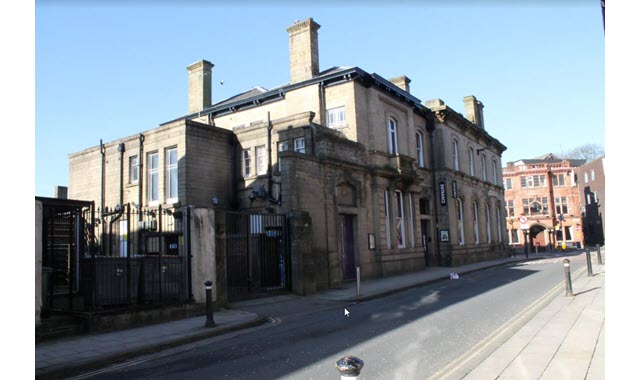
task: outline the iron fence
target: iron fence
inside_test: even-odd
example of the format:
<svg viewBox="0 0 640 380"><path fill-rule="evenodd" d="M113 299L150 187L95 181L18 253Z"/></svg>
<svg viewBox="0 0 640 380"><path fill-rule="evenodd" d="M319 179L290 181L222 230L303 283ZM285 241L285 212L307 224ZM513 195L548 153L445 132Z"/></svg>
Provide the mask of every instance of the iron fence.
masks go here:
<svg viewBox="0 0 640 380"><path fill-rule="evenodd" d="M45 213L46 226L43 230L45 253L43 267L52 268L45 304L49 310L83 311L114 307L126 307L139 304L172 303L183 303L192 299L190 283L190 257L188 247L188 228L189 208L181 210L170 208L140 209L127 204L121 208L94 210L93 206L68 210L52 209Z"/></svg>

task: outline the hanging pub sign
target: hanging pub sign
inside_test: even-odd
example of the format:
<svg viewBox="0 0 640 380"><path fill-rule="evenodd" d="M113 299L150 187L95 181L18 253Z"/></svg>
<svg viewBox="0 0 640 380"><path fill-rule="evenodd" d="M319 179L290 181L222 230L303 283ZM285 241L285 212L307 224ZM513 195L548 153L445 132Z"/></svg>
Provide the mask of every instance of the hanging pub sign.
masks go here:
<svg viewBox="0 0 640 380"><path fill-rule="evenodd" d="M446 187L444 182L440 182L439 186L440 194L440 204L442 205L446 205L447 201L446 200Z"/></svg>
<svg viewBox="0 0 640 380"><path fill-rule="evenodd" d="M452 181L452 196L455 200L456 199L458 198L457 187L457 183L454 179L454 181Z"/></svg>

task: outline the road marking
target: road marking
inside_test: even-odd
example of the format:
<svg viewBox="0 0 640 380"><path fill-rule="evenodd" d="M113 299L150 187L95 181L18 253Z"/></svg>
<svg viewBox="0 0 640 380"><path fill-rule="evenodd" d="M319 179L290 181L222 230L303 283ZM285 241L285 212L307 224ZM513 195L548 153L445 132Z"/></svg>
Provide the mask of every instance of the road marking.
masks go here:
<svg viewBox="0 0 640 380"><path fill-rule="evenodd" d="M498 339L530 314L538 311L537 308L541 305L549 298L556 297L558 292L565 284L564 279L541 297L517 315L499 327L492 333L477 343L464 353L452 361L446 366L429 377L428 380L432 380L436 379L443 380L451 376L476 357L484 350ZM586 268L582 267L575 272L571 277L578 277L586 272Z"/></svg>

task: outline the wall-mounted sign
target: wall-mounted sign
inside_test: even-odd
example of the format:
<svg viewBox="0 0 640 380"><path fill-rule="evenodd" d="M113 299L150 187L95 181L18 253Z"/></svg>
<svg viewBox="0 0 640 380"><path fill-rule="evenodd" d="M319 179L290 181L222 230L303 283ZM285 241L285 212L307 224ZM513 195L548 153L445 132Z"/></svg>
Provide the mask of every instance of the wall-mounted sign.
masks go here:
<svg viewBox="0 0 640 380"><path fill-rule="evenodd" d="M454 181L452 181L452 196L455 200L456 199L458 198L457 187L457 183L454 179Z"/></svg>
<svg viewBox="0 0 640 380"><path fill-rule="evenodd" d="M449 242L449 230L447 229L443 229L441 230L440 231L440 241L443 242Z"/></svg>
<svg viewBox="0 0 640 380"><path fill-rule="evenodd" d="M376 246L375 239L375 235L373 234L368 234L369 251L370 250L374 250Z"/></svg>
<svg viewBox="0 0 640 380"><path fill-rule="evenodd" d="M446 187L444 182L440 182L439 186L440 192L440 204L442 205L446 205L447 201L446 200Z"/></svg>

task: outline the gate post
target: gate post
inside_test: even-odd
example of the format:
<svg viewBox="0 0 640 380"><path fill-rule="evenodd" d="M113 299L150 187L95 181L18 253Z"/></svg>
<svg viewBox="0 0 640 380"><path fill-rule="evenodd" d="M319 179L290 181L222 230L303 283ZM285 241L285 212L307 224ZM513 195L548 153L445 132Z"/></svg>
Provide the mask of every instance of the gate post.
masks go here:
<svg viewBox="0 0 640 380"><path fill-rule="evenodd" d="M215 241L215 268L216 300L219 307L224 307L228 306L228 294L227 271L227 259L226 222L226 212L219 210L215 210L215 223L214 227Z"/></svg>
<svg viewBox="0 0 640 380"><path fill-rule="evenodd" d="M205 208L192 208L189 213L190 215L189 221L190 225L189 229L190 247L192 257L191 262L191 286L195 303L204 303L206 300L206 295L202 284L207 280L211 280L217 286L218 280L216 274L216 259L215 255L216 251L216 245L214 229L215 221L215 214L214 210Z"/></svg>
<svg viewBox="0 0 640 380"><path fill-rule="evenodd" d="M306 295L315 293L317 289L315 276L316 271L312 248L312 219L308 212L295 210L288 213L289 225L291 261L291 287L293 292L297 294Z"/></svg>

